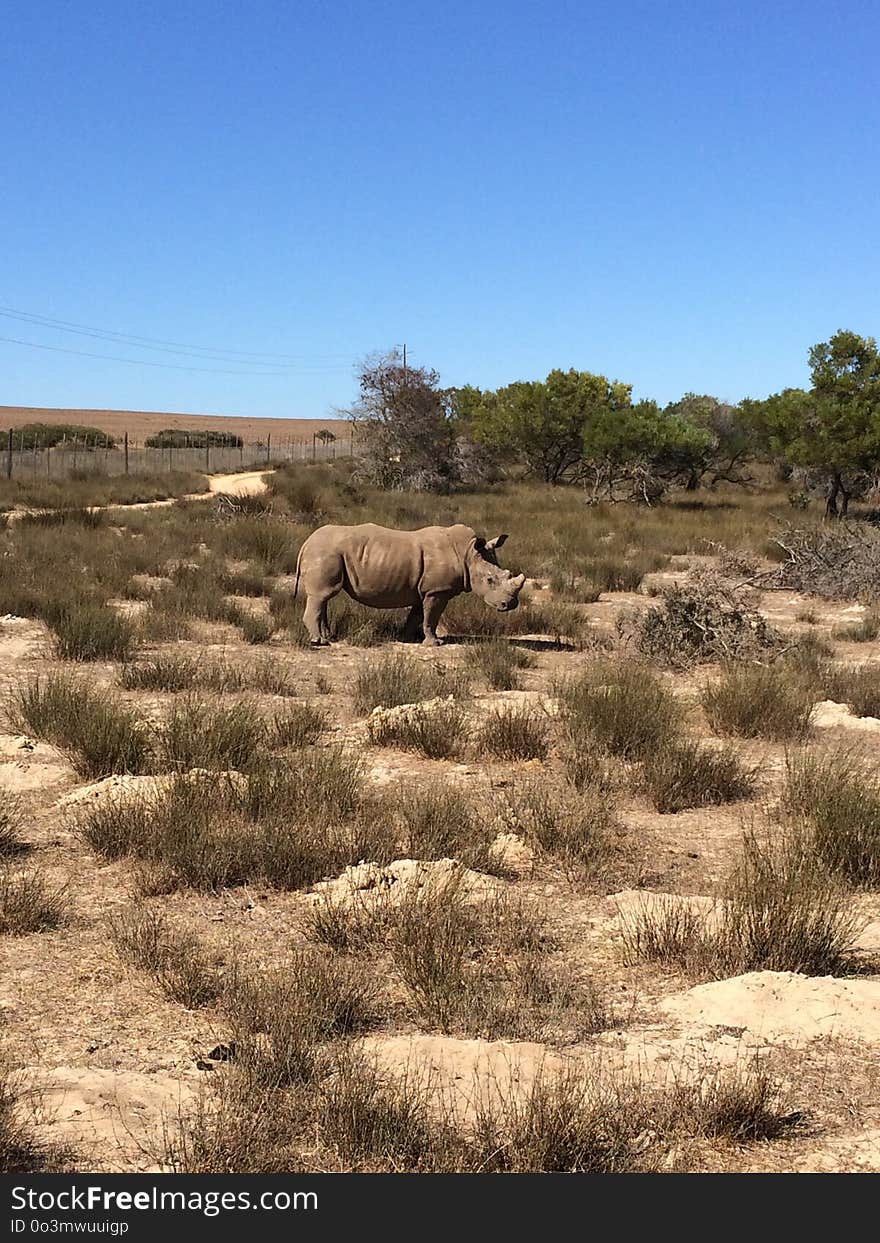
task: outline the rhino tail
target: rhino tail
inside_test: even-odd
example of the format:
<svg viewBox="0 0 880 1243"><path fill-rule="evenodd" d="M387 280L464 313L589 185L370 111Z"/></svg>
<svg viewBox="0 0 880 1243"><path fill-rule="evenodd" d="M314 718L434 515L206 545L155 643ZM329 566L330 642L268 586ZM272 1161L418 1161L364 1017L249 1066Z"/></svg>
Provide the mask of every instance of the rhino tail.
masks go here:
<svg viewBox="0 0 880 1243"><path fill-rule="evenodd" d="M294 601L298 595L301 574L302 552L302 546L298 553L296 565L296 574L293 595Z"/></svg>

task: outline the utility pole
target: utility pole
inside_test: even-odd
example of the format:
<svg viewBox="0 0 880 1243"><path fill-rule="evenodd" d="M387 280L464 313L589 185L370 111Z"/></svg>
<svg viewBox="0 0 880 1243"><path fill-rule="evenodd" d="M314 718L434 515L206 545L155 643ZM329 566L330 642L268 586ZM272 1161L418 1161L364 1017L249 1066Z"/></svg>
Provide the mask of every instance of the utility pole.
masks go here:
<svg viewBox="0 0 880 1243"><path fill-rule="evenodd" d="M406 380L407 374L407 347L405 342L403 345L403 370L404 380Z"/></svg>

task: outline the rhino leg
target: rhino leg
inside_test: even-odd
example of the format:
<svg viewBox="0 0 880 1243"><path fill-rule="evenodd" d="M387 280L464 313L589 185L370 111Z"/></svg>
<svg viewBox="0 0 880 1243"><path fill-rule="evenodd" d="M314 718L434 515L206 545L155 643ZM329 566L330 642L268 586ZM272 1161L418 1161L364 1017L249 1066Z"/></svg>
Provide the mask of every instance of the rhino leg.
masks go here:
<svg viewBox="0 0 880 1243"><path fill-rule="evenodd" d="M422 629L423 623L423 604L420 602L411 608L403 628L402 636L404 640L409 640L413 641L423 638L423 633Z"/></svg>
<svg viewBox="0 0 880 1243"><path fill-rule="evenodd" d="M327 630L327 599L313 595L308 595L303 615L303 622L308 632L312 644L316 646L324 645L327 641L325 634Z"/></svg>
<svg viewBox="0 0 880 1243"><path fill-rule="evenodd" d="M438 646L443 642L436 634L436 627L450 597L445 593L441 595L430 595L425 597L422 605L424 634L423 645L428 646Z"/></svg>

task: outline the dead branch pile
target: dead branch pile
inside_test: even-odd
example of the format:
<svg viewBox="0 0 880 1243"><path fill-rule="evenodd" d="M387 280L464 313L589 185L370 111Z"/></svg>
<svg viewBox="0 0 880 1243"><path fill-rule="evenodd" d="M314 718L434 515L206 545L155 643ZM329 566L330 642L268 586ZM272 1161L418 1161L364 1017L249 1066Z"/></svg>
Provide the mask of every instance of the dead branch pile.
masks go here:
<svg viewBox="0 0 880 1243"><path fill-rule="evenodd" d="M781 645L781 637L757 611L758 593L747 583L736 583L710 571L700 570L692 573L686 582L675 585L663 592L661 604L643 614L636 622L634 638L639 650L674 667L686 668L698 663L740 659L759 659Z"/></svg>
<svg viewBox="0 0 880 1243"><path fill-rule="evenodd" d="M763 580L766 586L792 590L829 599L859 599L867 602L880 597L880 533L875 528L853 523L836 523L817 528L788 528L771 539L785 556L786 560Z"/></svg>

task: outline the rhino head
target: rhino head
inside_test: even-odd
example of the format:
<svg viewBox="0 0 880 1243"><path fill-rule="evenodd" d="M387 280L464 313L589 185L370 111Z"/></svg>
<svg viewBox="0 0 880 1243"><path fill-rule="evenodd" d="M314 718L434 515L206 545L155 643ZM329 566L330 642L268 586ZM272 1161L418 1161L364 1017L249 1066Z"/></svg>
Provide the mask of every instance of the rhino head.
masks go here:
<svg viewBox="0 0 880 1243"><path fill-rule="evenodd" d="M508 538L506 533L487 541L484 537L477 537L467 553L467 567L471 590L481 597L486 603L500 611L512 611L518 607L518 597L525 581L525 574L514 576L507 570L499 567L496 552Z"/></svg>

